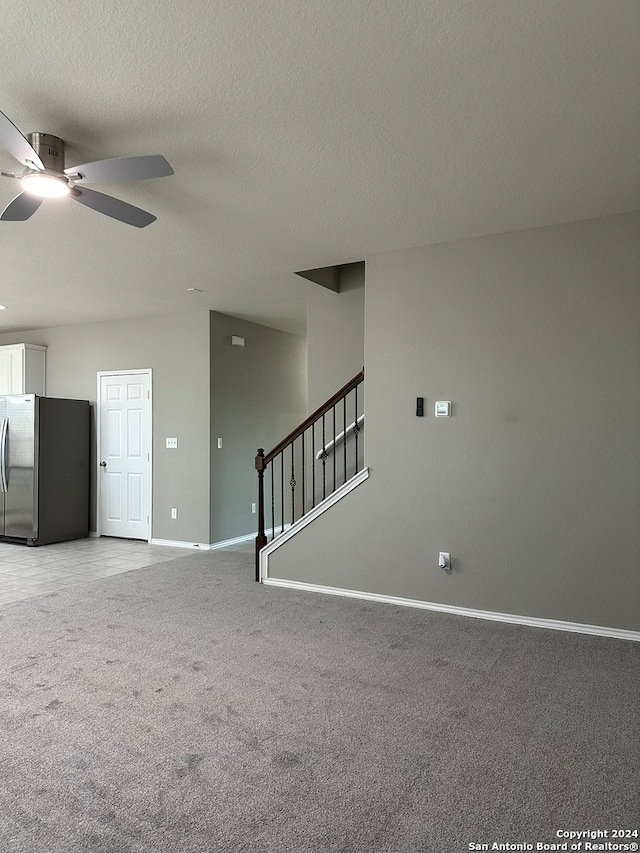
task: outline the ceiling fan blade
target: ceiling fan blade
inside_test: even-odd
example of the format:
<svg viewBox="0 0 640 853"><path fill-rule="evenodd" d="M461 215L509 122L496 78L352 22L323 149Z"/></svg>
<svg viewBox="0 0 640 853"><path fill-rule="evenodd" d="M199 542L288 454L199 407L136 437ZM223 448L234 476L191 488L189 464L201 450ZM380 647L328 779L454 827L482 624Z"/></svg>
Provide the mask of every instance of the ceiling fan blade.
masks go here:
<svg viewBox="0 0 640 853"><path fill-rule="evenodd" d="M0 111L0 142L13 157L23 164L32 163L39 169L44 170L44 165L39 156L29 142L5 114Z"/></svg>
<svg viewBox="0 0 640 853"><path fill-rule="evenodd" d="M13 199L0 215L0 220L5 221L24 221L28 219L35 213L42 203L43 199L27 192L23 192Z"/></svg>
<svg viewBox="0 0 640 853"><path fill-rule="evenodd" d="M70 197L84 205L110 217L139 228L143 228L155 221L157 217L143 210L111 196L84 188L74 188L71 192Z"/></svg>
<svg viewBox="0 0 640 853"><path fill-rule="evenodd" d="M80 174L80 179L75 179L77 183L113 183L133 181L168 176L174 173L172 168L162 155L148 155L131 157L108 159L89 163L65 169L65 174L70 175Z"/></svg>

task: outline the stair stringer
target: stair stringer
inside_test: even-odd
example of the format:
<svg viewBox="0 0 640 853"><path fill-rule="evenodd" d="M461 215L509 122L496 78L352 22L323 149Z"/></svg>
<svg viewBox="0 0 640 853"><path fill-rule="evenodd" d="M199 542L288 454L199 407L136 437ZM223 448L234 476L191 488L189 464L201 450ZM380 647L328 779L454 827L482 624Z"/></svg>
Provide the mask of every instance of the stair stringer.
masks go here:
<svg viewBox="0 0 640 853"><path fill-rule="evenodd" d="M290 526L282 533L276 537L260 551L260 583L269 579L269 559L270 555L301 530L316 519L369 477L369 468L365 467L338 488Z"/></svg>

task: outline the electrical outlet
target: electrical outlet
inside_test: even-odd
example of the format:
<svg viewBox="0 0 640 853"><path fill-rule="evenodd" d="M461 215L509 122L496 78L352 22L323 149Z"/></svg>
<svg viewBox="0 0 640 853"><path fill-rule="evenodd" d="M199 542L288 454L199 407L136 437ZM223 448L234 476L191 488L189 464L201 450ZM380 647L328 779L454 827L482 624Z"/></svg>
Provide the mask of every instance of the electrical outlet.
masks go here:
<svg viewBox="0 0 640 853"><path fill-rule="evenodd" d="M171 508L171 518L173 519L177 519L177 508Z"/></svg>
<svg viewBox="0 0 640 853"><path fill-rule="evenodd" d="M167 437L166 440L166 448L169 449L177 449L178 445L178 441L177 437Z"/></svg>
<svg viewBox="0 0 640 853"><path fill-rule="evenodd" d="M218 437L217 442L217 447L218 449L222 449L223 445L223 441L222 437Z"/></svg>
<svg viewBox="0 0 640 853"><path fill-rule="evenodd" d="M256 504L255 502L251 504L251 513L254 514L256 513Z"/></svg>
<svg viewBox="0 0 640 853"><path fill-rule="evenodd" d="M439 567L447 572L451 570L451 556L449 552L439 552L439 559L438 563Z"/></svg>

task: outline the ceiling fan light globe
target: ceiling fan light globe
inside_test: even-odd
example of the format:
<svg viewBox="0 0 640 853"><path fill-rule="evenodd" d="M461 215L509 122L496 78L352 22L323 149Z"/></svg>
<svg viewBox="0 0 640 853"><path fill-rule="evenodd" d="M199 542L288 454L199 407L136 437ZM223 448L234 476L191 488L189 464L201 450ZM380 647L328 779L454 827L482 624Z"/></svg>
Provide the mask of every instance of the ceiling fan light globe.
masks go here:
<svg viewBox="0 0 640 853"><path fill-rule="evenodd" d="M21 178L22 188L26 191L41 198L60 198L69 194L69 186L65 178L44 173L30 173Z"/></svg>

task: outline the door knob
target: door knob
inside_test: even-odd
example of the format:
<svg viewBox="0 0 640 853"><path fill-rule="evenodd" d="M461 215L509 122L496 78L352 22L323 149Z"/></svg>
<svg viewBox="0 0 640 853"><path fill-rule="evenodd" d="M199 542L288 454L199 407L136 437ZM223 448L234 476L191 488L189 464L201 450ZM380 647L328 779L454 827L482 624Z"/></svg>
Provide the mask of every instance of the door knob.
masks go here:
<svg viewBox="0 0 640 853"><path fill-rule="evenodd" d="M101 461L100 464L101 467L106 467L107 465L106 461Z"/></svg>

